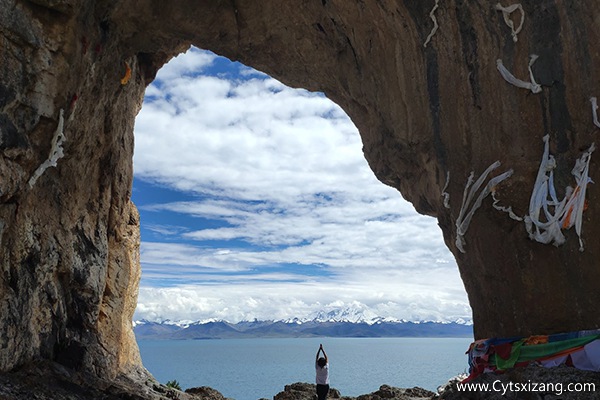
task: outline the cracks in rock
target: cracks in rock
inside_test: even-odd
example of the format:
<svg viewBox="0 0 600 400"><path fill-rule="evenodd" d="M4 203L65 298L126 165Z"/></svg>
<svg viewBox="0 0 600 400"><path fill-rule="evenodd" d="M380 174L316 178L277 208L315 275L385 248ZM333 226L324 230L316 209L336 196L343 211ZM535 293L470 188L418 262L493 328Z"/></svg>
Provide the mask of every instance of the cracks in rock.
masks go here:
<svg viewBox="0 0 600 400"><path fill-rule="evenodd" d="M554 2L547 2L540 12L529 12L532 26L543 26L545 29L533 29L531 33L530 45L539 56L535 69L536 77L540 85L549 87L540 98L545 131L550 133L556 137L557 153L566 153L572 144L573 128L567 100L567 93L565 81L565 72L562 59L563 51L563 38L561 33L564 28L561 23L558 7Z"/></svg>
<svg viewBox="0 0 600 400"><path fill-rule="evenodd" d="M439 67L437 57L437 52L431 47L426 49L427 69L427 90L429 101L429 107L432 118L432 123L433 145L436 156L440 164L441 168L448 170L447 161L447 152L441 136L441 130L442 128L440 116L440 108L441 110L439 87Z"/></svg>
<svg viewBox="0 0 600 400"><path fill-rule="evenodd" d="M346 50L346 47L349 47L352 53L355 65L357 70L360 76L362 74L362 70L359 59L358 54L350 38L344 29L340 27L334 18L330 17L330 20L334 27L338 35L343 38L339 45L340 47L338 51L338 55L342 53ZM352 30L352 35L354 35L354 30Z"/></svg>
<svg viewBox="0 0 600 400"><path fill-rule="evenodd" d="M459 23L459 28L463 58L468 70L468 80L471 90L473 105L476 109L481 109L480 94L481 90L479 82L479 64L478 43L477 34L473 25L473 19L472 14L469 8L464 6L463 0L457 1L456 12L456 16Z"/></svg>
<svg viewBox="0 0 600 400"><path fill-rule="evenodd" d="M350 39L347 35L345 35L347 43L350 48L352 52L353 56L356 66L357 70L359 73L359 75L362 74L362 70L360 64L356 49L354 47Z"/></svg>
<svg viewBox="0 0 600 400"><path fill-rule="evenodd" d="M241 23L240 21L238 8L236 2L236 0L231 0L232 9L234 14L235 23L237 30L237 39L238 51L239 51L241 40L241 29L240 27Z"/></svg>
<svg viewBox="0 0 600 400"><path fill-rule="evenodd" d="M436 157L439 162L440 166L443 170L448 170L447 161L448 157L446 148L441 137L441 127L440 112L441 108L440 99L440 78L438 56L437 52L433 46L428 46L424 48L424 63L426 70L426 78L428 102L431 115L431 123L433 147ZM430 33L422 22L425 17L433 10L429 2L424 1L416 2L404 0L404 5L414 23L414 25L417 30L420 40L424 41L428 34Z"/></svg>

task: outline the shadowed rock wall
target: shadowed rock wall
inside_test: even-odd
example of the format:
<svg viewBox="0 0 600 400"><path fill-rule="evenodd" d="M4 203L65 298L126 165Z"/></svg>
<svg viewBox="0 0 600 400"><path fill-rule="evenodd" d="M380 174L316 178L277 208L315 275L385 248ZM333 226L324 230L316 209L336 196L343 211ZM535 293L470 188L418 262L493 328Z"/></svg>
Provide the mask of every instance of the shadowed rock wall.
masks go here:
<svg viewBox="0 0 600 400"><path fill-rule="evenodd" d="M557 160L556 189L562 197L566 185L574 186L571 168L600 132L592 123L590 97L600 93L600 80L595 67L600 60L596 44L600 38L600 3L592 0L562 1L522 0L525 21L516 42L493 1L441 0L435 14L439 28L425 48L433 23L429 15L435 0L312 0L278 1L41 0L29 1L3 0L0 4L0 175L0 268L0 371L40 356L109 376L140 364L130 322L135 305L139 272L139 220L130 199L132 177L133 125L146 86L166 61L192 44L257 68L290 85L321 91L344 108L359 129L369 165L381 181L398 189L421 213L437 217L447 245L455 255L473 309L476 337L540 334L599 327L600 223L598 189L588 185L588 208L583 215L583 253L573 228L565 232L566 244L556 247L529 240L524 224L493 208L488 196L472 217L462 254L455 244L463 194L471 170L478 178L495 160L503 163L490 177L513 168L514 174L495 187L495 197L521 217L528 213L530 198L542 156L544 135L550 134L550 151ZM29 182L51 148L64 109L64 155L30 187ZM529 81L529 54L540 55L531 70L543 90L539 94L507 84L496 67L497 58L518 78ZM597 154L592 155L589 176L598 180ZM449 172L449 209L441 195ZM509 15L515 27L519 26L520 12Z"/></svg>
<svg viewBox="0 0 600 400"><path fill-rule="evenodd" d="M0 127L1 133L0 182L0 370L9 370L15 366L39 357L55 360L74 369L84 369L100 375L114 374L141 363L131 328L131 321L136 302L139 277L139 215L130 200L131 191L134 118L141 106L145 85L138 75L124 86L119 80L125 75L125 62L138 69L136 59L124 56L104 17L105 12L93 7L93 2L59 1L20 2L4 0L0 3ZM33 182L36 170L48 159L58 128L61 109L64 115L63 157Z"/></svg>

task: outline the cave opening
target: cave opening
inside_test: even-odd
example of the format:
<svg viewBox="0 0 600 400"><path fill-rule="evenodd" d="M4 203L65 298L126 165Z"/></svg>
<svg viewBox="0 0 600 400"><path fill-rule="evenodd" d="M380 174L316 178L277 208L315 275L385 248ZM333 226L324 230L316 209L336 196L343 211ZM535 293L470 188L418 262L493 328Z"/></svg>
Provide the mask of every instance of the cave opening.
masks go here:
<svg viewBox="0 0 600 400"><path fill-rule="evenodd" d="M208 333L199 326L224 323L235 328L249 321L306 321L325 316L342 319L471 322L471 312L453 256L445 246L435 219L417 214L396 190L377 181L362 154L360 136L346 113L322 94L290 88L263 73L210 52L194 48L166 63L148 89L135 129L134 178L132 197L140 212L142 278L134 324L138 341L157 337L185 339L228 337L224 331ZM148 365L141 345L145 365L160 381L174 378Z"/></svg>
<svg viewBox="0 0 600 400"><path fill-rule="evenodd" d="M588 50L593 2L581 2L581 7L526 8L527 22L516 43L502 20L505 13L491 6L485 13L475 1L457 9L410 1L392 8L381 2L303 2L302 6L279 2L154 2L78 2L64 1L10 1L3 5L2 110L2 214L0 219L5 277L2 295L0 368L5 372L34 361L56 361L103 379L134 370L140 363L130 324L137 299L139 217L131 202L133 125L145 88L158 66L184 43L196 43L259 66L292 85L324 90L342 105L360 128L366 156L380 179L402 191L422 212L438 216L447 243L455 252L473 307L477 339L584 332L598 327L597 269L597 190L588 191L590 206L584 215L585 252L572 236L560 247L539 244L486 201L469 229L467 253L456 252L456 217L470 171L477 173L498 160L516 173L496 194L523 216L536 180L544 134L552 137L550 153L566 165L574 163L595 139L594 79L590 73L598 55ZM245 319L269 309L312 312L320 306L355 305L427 319L422 310L454 310L467 303L457 300L463 285L452 286L456 272L452 262L416 245L430 229L387 231L387 222L407 219L396 206L382 205L387 212L361 221L350 207L318 212L315 203L351 205L373 191L352 175L343 179L361 189L348 198L330 189L341 181L334 176L319 192L304 191L328 172L289 150L289 142L271 137L256 141L275 118L266 118L254 135L229 144L211 146L221 133L192 118L186 128L183 117L209 108L213 124L237 133L256 116L223 107L196 107L198 99L161 91L158 79L153 91L161 106L147 125L164 133L150 137L150 151L138 149L136 158L147 157L148 174L140 173L138 161L134 199L142 212L144 274L136 319L184 318L176 310L189 310L190 321L233 314ZM315 177L292 183L295 196L270 183L282 175L295 178L303 174L296 170L285 175L289 163L271 163L256 150L273 149L279 159L297 160L304 169L321 171ZM262 91L252 92L250 86L223 82L224 71L213 71L211 83L224 90L224 99L264 107ZM508 84L498 69L498 59L519 77L535 76L544 88L533 95ZM311 138L308 152L321 162L341 152L342 146ZM164 86L195 94L192 79L180 79ZM445 180L452 199L448 208L439 196ZM436 14L441 30L424 46ZM376 258L391 253L393 268L382 268ZM209 186L198 191L189 177L205 177ZM309 117L299 112L289 119L297 129ZM541 57L527 72L526 61L533 51ZM289 204L305 206L305 215L282 207ZM343 217L345 230L335 230L334 215ZM161 108L181 120L158 118ZM597 176L597 163L592 158L589 177ZM356 208L375 210L383 201ZM267 188L258 199L250 189ZM279 292L285 292L287 301L275 301ZM223 187L227 177L239 186ZM314 214L312 227L301 223ZM275 94L290 94L276 84ZM260 219L271 214L279 224ZM191 167L197 159L205 161L198 169ZM212 162L218 157L230 161L224 164ZM256 165L243 162L248 154ZM268 174L256 175L260 165ZM281 95L274 104L286 104Z"/></svg>

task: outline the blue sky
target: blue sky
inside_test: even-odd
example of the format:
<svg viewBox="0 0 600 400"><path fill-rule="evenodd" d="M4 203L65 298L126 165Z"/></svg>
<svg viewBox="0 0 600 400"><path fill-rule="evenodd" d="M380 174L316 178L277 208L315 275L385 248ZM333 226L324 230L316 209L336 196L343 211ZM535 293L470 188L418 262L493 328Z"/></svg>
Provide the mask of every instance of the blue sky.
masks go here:
<svg viewBox="0 0 600 400"><path fill-rule="evenodd" d="M140 210L142 242L141 251L142 279L135 319L180 320L224 319L234 322L256 318L261 319L306 318L320 311L350 307L370 315L411 320L441 320L470 319L471 313L454 258L445 246L435 219L418 215L397 191L377 181L364 159L359 133L342 109L321 94L288 87L262 73L208 52L192 48L163 67L147 90L144 106L136 119L133 200Z"/></svg>

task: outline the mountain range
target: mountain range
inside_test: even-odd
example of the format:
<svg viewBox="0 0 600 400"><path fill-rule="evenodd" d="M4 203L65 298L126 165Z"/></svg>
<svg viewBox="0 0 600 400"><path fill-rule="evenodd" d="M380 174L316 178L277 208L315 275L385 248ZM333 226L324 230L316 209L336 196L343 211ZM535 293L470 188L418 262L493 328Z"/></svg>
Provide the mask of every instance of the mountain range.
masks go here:
<svg viewBox="0 0 600 400"><path fill-rule="evenodd" d="M233 323L221 320L191 321L172 321L168 320L156 322L144 320L134 322L134 333L138 339L197 339L263 338L304 337L473 337L472 323L461 319L451 322L415 321L395 320L390 318L372 317L368 318L354 313L333 311L319 313L311 319L294 318L285 320L269 321L256 320Z"/></svg>

